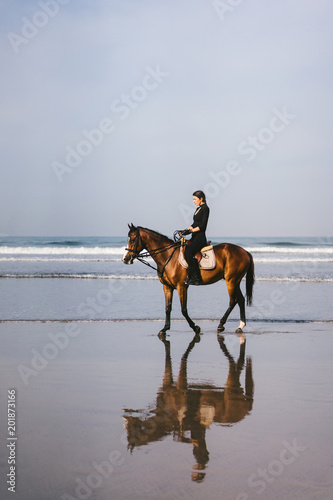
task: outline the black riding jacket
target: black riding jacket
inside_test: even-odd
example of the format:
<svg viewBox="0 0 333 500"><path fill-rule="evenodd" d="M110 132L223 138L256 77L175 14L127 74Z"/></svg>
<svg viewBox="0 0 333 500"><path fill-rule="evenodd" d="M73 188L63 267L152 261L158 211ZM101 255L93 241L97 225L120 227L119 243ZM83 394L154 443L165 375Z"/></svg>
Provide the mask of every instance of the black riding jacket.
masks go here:
<svg viewBox="0 0 333 500"><path fill-rule="evenodd" d="M189 265L192 261L192 257L204 247L207 245L207 241L205 232L207 227L208 220L209 214L209 207L204 203L197 208L194 214L192 226L194 228L199 227L201 231L193 232L191 238L191 244L185 247L185 257Z"/></svg>
<svg viewBox="0 0 333 500"><path fill-rule="evenodd" d="M204 203L198 207L194 214L192 226L194 228L199 227L200 231L199 232L195 232L192 234L192 238L195 237L200 234L205 236L205 233L207 226L209 214L209 207Z"/></svg>

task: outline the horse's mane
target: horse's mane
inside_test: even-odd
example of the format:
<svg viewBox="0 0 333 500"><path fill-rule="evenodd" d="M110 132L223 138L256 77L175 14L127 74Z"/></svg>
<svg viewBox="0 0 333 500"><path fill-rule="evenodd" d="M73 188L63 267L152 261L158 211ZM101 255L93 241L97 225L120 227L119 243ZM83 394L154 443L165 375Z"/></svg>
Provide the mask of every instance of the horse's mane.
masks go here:
<svg viewBox="0 0 333 500"><path fill-rule="evenodd" d="M161 233L151 229L140 226L138 226L140 229L145 230L150 233L150 236L156 241L162 238L168 241L169 242L174 242L169 237Z"/></svg>

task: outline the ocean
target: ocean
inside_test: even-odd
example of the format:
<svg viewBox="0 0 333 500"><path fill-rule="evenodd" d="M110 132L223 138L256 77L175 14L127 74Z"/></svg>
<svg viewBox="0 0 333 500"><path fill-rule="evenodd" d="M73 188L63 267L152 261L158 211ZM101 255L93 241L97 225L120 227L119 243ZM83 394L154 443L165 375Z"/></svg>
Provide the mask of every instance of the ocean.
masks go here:
<svg viewBox="0 0 333 500"><path fill-rule="evenodd" d="M0 273L1 283L0 296L1 302L0 321L41 321L64 320L80 321L113 320L162 320L164 316L164 293L155 271L137 261L132 265L124 265L121 259L125 252L128 237L13 237L1 236L0 241ZM247 309L247 318L252 321L332 321L333 275L333 238L321 237L255 238L243 237L236 238L212 237L212 244L225 242L234 243L246 248L254 257L256 278L253 307ZM198 319L219 319L227 308L228 297L225 282L205 287L190 287L188 306L190 315ZM174 296L173 318L182 319L178 297ZM239 315L237 307L230 316L231 320L238 320Z"/></svg>

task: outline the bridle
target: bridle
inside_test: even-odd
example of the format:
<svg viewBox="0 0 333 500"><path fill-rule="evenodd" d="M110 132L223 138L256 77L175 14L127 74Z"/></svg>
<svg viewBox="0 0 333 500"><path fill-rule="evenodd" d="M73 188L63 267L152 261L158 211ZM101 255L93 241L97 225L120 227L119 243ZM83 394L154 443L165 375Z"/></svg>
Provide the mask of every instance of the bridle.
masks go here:
<svg viewBox="0 0 333 500"><path fill-rule="evenodd" d="M136 228L136 234L135 245L135 249L133 250L129 248L125 248L126 251L131 252L132 252L131 261L132 263L136 258L138 259L140 251L139 253L138 250L139 244L140 242L142 247L143 245L143 244L140 232L138 228Z"/></svg>
<svg viewBox="0 0 333 500"><path fill-rule="evenodd" d="M136 230L135 249L124 248L127 251L132 252L132 262L136 259L140 262L146 265L157 272L160 278L164 283L163 276L164 272L167 265L170 261L175 253L176 249L183 245L183 241L180 239L176 239L176 234L178 234L177 230L174 235L175 242L165 246L156 249L151 251L141 252L143 251L138 252L139 244L141 244L141 247L144 247L139 228L137 226ZM156 267L152 266L146 259L149 257L153 257L158 254L170 249L173 248L173 251L163 265L162 270L160 270Z"/></svg>

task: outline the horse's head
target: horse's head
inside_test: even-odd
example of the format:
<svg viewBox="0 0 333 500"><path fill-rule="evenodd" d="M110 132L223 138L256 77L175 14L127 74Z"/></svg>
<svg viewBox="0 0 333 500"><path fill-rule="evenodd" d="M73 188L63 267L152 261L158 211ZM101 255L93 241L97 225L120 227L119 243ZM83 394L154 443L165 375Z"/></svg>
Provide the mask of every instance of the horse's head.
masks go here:
<svg viewBox="0 0 333 500"><path fill-rule="evenodd" d="M139 228L134 226L133 224L129 225L128 223L129 230L128 235L127 251L123 257L122 261L126 264L133 264L134 260L143 249L144 247L141 237Z"/></svg>

